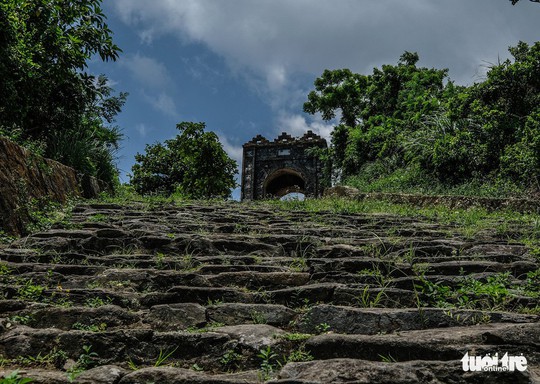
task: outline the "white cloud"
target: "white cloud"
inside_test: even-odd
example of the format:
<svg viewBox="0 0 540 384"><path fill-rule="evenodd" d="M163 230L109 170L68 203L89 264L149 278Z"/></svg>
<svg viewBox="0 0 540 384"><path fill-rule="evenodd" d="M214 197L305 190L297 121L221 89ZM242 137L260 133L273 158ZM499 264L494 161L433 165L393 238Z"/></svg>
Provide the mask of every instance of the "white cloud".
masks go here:
<svg viewBox="0 0 540 384"><path fill-rule="evenodd" d="M136 26L146 41L162 34L176 34L182 41L202 43L227 60L232 68L242 71L247 68L265 79L269 86L278 86L296 72L321 73L323 69L345 67L364 72L384 63L395 63L403 50L418 51L430 66L451 67L452 77L470 81L475 67L483 60L506 54L506 47L522 39L532 41L537 38L535 26L540 12L540 6L524 2L513 8L508 1L471 0L379 0L375 1L341 0L294 0L205 0L158 0L150 2L146 0L117 0L114 4L118 13L125 22Z"/></svg>
<svg viewBox="0 0 540 384"><path fill-rule="evenodd" d="M231 142L225 134L221 132L216 132L223 147L223 148L230 157L237 162L238 166L240 167L242 163L243 151L242 145L238 145Z"/></svg>
<svg viewBox="0 0 540 384"><path fill-rule="evenodd" d="M174 117L178 117L176 105L173 99L167 94L163 92L160 92L156 94L152 93L152 94L143 93L143 98L157 110Z"/></svg>
<svg viewBox="0 0 540 384"><path fill-rule="evenodd" d="M194 43L203 45L226 62L232 73L245 79L254 91L277 113L281 113L276 122L295 132L311 129L328 138L330 126L316 119L309 121L297 114L310 89L306 89L306 79L314 79L326 69L347 68L360 73L370 73L374 67L395 63L405 50L419 52L421 66L449 69L450 78L460 84L469 84L480 79L479 74L485 73L480 65L508 58L507 47L516 44L518 40L533 42L539 38L537 25L540 15L540 5L522 0L515 8L506 0L385 0L369 1L347 0L203 0L116 0L112 5L122 20L136 29L142 41L149 44L163 36L173 36L186 45ZM125 65L144 87L156 93L171 82L165 65L152 58L136 55L128 58ZM155 108L169 114L177 113L174 101L166 94L162 92L149 100ZM190 74L195 78L206 79L206 69L193 61L184 63L192 66Z"/></svg>
<svg viewBox="0 0 540 384"><path fill-rule="evenodd" d="M148 133L148 128L145 124L141 123L140 123L135 126L135 130L138 132L141 137L146 137L147 131Z"/></svg>
<svg viewBox="0 0 540 384"><path fill-rule="evenodd" d="M243 149L242 145L238 145L231 142L225 134L221 132L216 132L223 147L228 156L237 162L238 169L238 173L235 178L237 185L241 184L241 171L243 155ZM241 192L239 187L232 190L232 198L235 200L240 200Z"/></svg>
<svg viewBox="0 0 540 384"><path fill-rule="evenodd" d="M169 87L171 83L171 79L167 69L164 64L150 57L143 56L139 54L120 59L119 64L128 69L133 77L144 87L150 89L163 89Z"/></svg>
<svg viewBox="0 0 540 384"><path fill-rule="evenodd" d="M283 66L279 66L272 66L267 70L266 77L266 81L271 91L282 89L286 85L287 79L287 75L286 70Z"/></svg>
<svg viewBox="0 0 540 384"><path fill-rule="evenodd" d="M139 32L139 36L142 43L145 44L149 45L152 44L154 37L155 32L154 32L153 28L149 28L151 29L146 29Z"/></svg>
<svg viewBox="0 0 540 384"><path fill-rule="evenodd" d="M278 128L279 132L286 132L296 137L302 136L309 130L330 141L330 135L336 122L325 122L320 119L308 122L304 116L296 114L286 114L284 111L278 118Z"/></svg>

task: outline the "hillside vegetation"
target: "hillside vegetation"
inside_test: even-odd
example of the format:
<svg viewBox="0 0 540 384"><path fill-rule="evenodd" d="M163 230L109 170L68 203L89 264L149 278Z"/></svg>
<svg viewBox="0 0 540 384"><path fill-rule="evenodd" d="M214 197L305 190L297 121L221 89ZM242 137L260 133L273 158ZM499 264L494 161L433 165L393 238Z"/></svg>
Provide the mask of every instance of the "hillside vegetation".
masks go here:
<svg viewBox="0 0 540 384"><path fill-rule="evenodd" d="M419 55L406 51L395 65L384 65L368 75L354 73L347 69L327 70L315 82L315 89L309 95L303 109L310 114L321 113L324 120L341 119L332 133L332 147L323 157L332 165L334 178L367 191L409 191L423 193L457 193L505 196L538 191L540 171L540 56L540 42L530 46L520 41L516 46L508 48L513 59L489 65L484 80L469 86L457 86L448 76L448 70L418 67Z"/></svg>
<svg viewBox="0 0 540 384"><path fill-rule="evenodd" d="M75 2L66 2L62 0L3 0L0 4L0 128L0 135L5 136L41 155L58 161L88 175L95 176L112 185L118 184L118 173L115 163L115 154L122 136L114 122L127 97L126 93L115 94L105 75L95 76L86 71L88 62L97 57L105 61L117 59L121 49L112 42L112 32L106 24L106 18L100 6L102 0L82 0Z"/></svg>

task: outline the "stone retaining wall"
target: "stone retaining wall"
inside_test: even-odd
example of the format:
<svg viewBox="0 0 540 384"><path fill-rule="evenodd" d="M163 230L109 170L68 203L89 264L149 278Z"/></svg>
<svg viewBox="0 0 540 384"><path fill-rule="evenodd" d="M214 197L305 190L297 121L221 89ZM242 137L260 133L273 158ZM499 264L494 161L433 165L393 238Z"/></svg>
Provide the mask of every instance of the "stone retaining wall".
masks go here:
<svg viewBox="0 0 540 384"><path fill-rule="evenodd" d="M75 170L56 161L38 156L5 138L0 137L0 227L4 232L14 235L20 235L24 233L24 223L28 221L28 206L33 202L45 199L63 204L68 198L75 197L93 198L108 188L106 184L92 177L78 174Z"/></svg>

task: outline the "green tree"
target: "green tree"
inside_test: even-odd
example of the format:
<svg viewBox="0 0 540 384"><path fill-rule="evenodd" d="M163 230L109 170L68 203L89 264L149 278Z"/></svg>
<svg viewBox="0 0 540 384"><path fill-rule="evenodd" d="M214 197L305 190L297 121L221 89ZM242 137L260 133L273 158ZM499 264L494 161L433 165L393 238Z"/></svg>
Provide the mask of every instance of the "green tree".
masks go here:
<svg viewBox="0 0 540 384"><path fill-rule="evenodd" d="M505 177L521 183L537 179L540 172L540 146L540 128L538 117L540 113L540 79L538 75L540 71L540 41L531 46L523 42L519 42L516 46L508 48L514 60L507 60L491 67L488 72L486 80L467 89L462 98L461 108L456 111L462 117L472 118L482 123L488 154L485 165L486 170L493 173L500 173Z"/></svg>
<svg viewBox="0 0 540 384"><path fill-rule="evenodd" d="M0 108L0 133L22 143L31 142L41 147L44 155L68 164L81 171L95 175L111 182L116 176L113 158L121 136L117 127L113 125L115 115L119 112L126 99L125 92L115 97L104 76L96 77L85 73L88 60L97 55L103 60L116 60L121 50L112 42L112 31L108 28L99 0L5 0L0 3Z"/></svg>
<svg viewBox="0 0 540 384"><path fill-rule="evenodd" d="M234 176L237 172L237 163L226 154L216 134L212 132L204 132L205 123L182 122L176 126L181 133L174 138L161 143L146 146L145 154L137 154L135 158L137 162L132 168L131 183L139 194L162 194L169 195L176 192L190 198L201 198L230 197L231 189L236 186Z"/></svg>
<svg viewBox="0 0 540 384"><path fill-rule="evenodd" d="M511 4L514 5L518 3L520 1L518 0L509 0L513 3ZM532 2L540 3L540 0L528 0Z"/></svg>
<svg viewBox="0 0 540 384"><path fill-rule="evenodd" d="M315 87L315 91L311 91L308 95L308 101L303 105L304 112L312 114L321 113L323 119L327 121L335 118L337 112L341 112L341 123L347 126L352 127L356 126L361 116L361 111L364 106L364 96L368 78L365 76L353 73L348 69L339 69L334 71L325 70L320 78L317 78L314 83Z"/></svg>
<svg viewBox="0 0 540 384"><path fill-rule="evenodd" d="M306 111L312 113L320 112L324 119L332 119L341 111L343 124L336 126L332 134L332 147L329 151L334 164L340 168L344 177L362 175L391 178L407 172L445 186L467 183L480 185L486 182L510 190L538 190L540 186L540 66L540 42L530 45L521 42L509 48L512 58L491 66L484 81L468 87L458 86L446 80L447 70L420 68L416 66L418 54L405 52L396 65L383 65L368 76L356 76L348 71L325 71L323 78L316 81L316 91L311 93L305 106ZM361 186L370 183L357 177ZM407 184L413 179L404 177ZM347 126L345 120L356 125Z"/></svg>
<svg viewBox="0 0 540 384"><path fill-rule="evenodd" d="M396 65L383 65L381 69L375 68L371 75L354 74L348 68L333 71L325 70L322 76L315 80L315 91L310 92L308 100L304 105L304 111L312 114L321 113L323 119L330 120L341 114L341 124L336 127L332 134L332 142L333 164L340 169L343 177L355 175L365 163L382 158L393 158L395 163L402 163L403 157L402 137L418 129L424 116L440 108L440 101L445 93L444 80L447 75L447 70L421 68L416 66L419 59L418 53L404 52Z"/></svg>

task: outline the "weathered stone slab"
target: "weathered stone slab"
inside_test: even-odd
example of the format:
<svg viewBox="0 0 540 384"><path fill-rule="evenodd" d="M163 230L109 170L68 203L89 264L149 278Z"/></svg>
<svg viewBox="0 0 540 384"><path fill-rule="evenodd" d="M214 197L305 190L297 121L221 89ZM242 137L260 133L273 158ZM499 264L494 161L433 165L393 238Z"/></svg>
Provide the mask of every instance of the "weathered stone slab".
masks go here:
<svg viewBox="0 0 540 384"><path fill-rule="evenodd" d="M445 309L421 308L398 309L392 308L358 308L328 305L319 305L309 309L298 321L300 331L306 333L317 333L319 324L326 324L332 332L344 334L357 334L372 335L412 330L450 327L464 325L473 325L498 322L515 323L538 322L538 316L518 314L503 312L489 312Z"/></svg>
<svg viewBox="0 0 540 384"><path fill-rule="evenodd" d="M268 384L322 384L331 383L386 384L390 383L403 384L430 383L485 383L522 384L534 382L529 372L463 372L460 360L444 361L429 361L395 362L385 363L351 359L332 359L319 361L288 363L281 369L276 380L269 381Z"/></svg>
<svg viewBox="0 0 540 384"><path fill-rule="evenodd" d="M95 308L79 307L66 308L58 307L48 308L31 312L32 318L32 326L38 328L46 328L53 327L65 330L69 330L73 329L73 325L77 323L88 326L94 325L99 326L104 323L104 329L120 326L127 326L140 320L139 316L133 313L114 305L107 305Z"/></svg>
<svg viewBox="0 0 540 384"><path fill-rule="evenodd" d="M281 341L278 336L282 335L286 332L278 328L265 324L242 324L244 325L227 326L219 327L214 329L214 332L228 335L231 339L236 340L238 344L252 349L257 352L265 347L269 346L271 347L281 343Z"/></svg>
<svg viewBox="0 0 540 384"><path fill-rule="evenodd" d="M261 272L245 271L243 272L224 272L214 276L208 277L208 281L215 286L243 286L249 289L259 289L263 288L270 289L277 289L289 287L300 286L307 284L310 278L309 273L277 272Z"/></svg>
<svg viewBox="0 0 540 384"><path fill-rule="evenodd" d="M262 323L277 326L284 326L289 324L296 316L296 312L282 305L262 304L223 303L225 304L214 305L207 308L207 313L210 320L228 325L235 325L251 323Z"/></svg>
<svg viewBox="0 0 540 384"><path fill-rule="evenodd" d="M260 374L258 371L250 371L237 373L225 374L211 375L186 369L167 367L158 367L156 368L146 368L138 370L123 377L118 384L144 384L148 383L171 384L228 384L258 383Z"/></svg>
<svg viewBox="0 0 540 384"><path fill-rule="evenodd" d="M204 307L198 304L190 303L177 303L179 304L157 305L150 308L148 315L144 318L144 322L149 324L154 329L161 331L174 331L183 330L192 327L196 327L204 325L206 322L206 311Z"/></svg>

